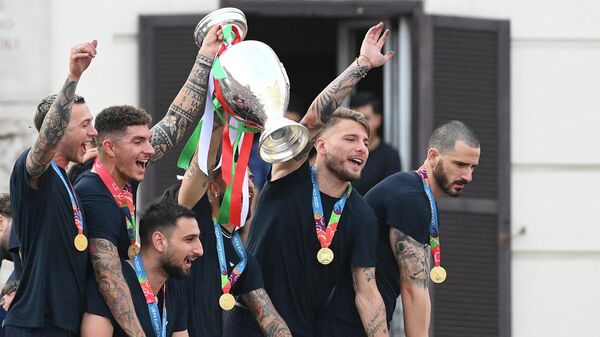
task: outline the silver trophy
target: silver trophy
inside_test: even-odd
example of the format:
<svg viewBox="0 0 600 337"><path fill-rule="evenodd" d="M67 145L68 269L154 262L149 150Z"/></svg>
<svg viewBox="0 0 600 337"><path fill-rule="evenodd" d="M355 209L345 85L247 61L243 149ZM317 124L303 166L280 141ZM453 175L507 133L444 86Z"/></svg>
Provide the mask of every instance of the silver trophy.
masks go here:
<svg viewBox="0 0 600 337"><path fill-rule="evenodd" d="M291 159L303 150L308 141L308 130L302 125L283 117L289 103L289 81L285 69L272 49L264 43L256 41L243 41L233 45L229 45L226 51L219 56L221 65L226 75L224 79L218 80L225 101L233 111L236 117L245 123L262 130L260 141L260 155L266 161L272 163L282 162ZM195 43L200 47L203 40L210 28L216 24L226 25L231 24L236 27L242 41L246 36L248 28L244 13L237 8L223 8L210 13L199 22L194 32Z"/></svg>
<svg viewBox="0 0 600 337"><path fill-rule="evenodd" d="M212 12L207 15L199 22L194 31L194 38L198 47L201 47L204 38L212 26L216 24L220 24L223 26L231 24L237 27L241 40L245 38L248 30L246 18L243 12L237 8L227 7Z"/></svg>
<svg viewBox="0 0 600 337"><path fill-rule="evenodd" d="M286 71L273 50L267 45L258 41L243 41L228 48L220 57L220 62L226 78L218 80L225 102L231 107L237 118L252 126L262 129L260 140L260 156L267 162L276 163L288 160L299 154L305 147L308 141L308 130L302 125L284 117L289 101L289 90L290 86Z"/></svg>

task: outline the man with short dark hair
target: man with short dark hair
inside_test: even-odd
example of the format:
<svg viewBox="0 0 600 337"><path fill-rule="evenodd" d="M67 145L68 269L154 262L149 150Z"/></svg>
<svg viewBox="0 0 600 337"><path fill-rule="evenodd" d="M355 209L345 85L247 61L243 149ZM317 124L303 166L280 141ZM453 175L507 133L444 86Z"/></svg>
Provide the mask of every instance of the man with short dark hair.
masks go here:
<svg viewBox="0 0 600 337"><path fill-rule="evenodd" d="M95 125L98 131L96 142L98 151L92 170L81 175L77 180L75 187L81 201L89 228L91 263L98 283L110 285L99 288L116 321L127 334L133 336L144 336L144 332L137 318L129 290L121 272L121 259L133 258L139 251L135 219L137 186L143 179L148 165L162 158L183 136L186 130L197 116L200 107L204 106L208 84L208 77L213 60L223 38L220 28L216 24L206 35L187 80L172 103L163 119L150 129L151 118L144 110L129 106L112 106L101 111L96 117Z"/></svg>
<svg viewBox="0 0 600 337"><path fill-rule="evenodd" d="M381 23L369 29L361 45L359 58L321 92L311 105L301 122L309 129L309 143L300 155L286 162L274 164L268 181L261 193L249 236L248 249L258 260L262 267L265 289L294 336L309 337L315 336L317 318L322 315L329 297L345 271L351 271L357 291L354 298L361 314L360 319L371 336L387 336L384 305L374 280L375 276L377 225L375 216L369 206L351 186L350 182L358 178L368 157L369 129L367 122L360 113L347 109L338 109L339 105L370 69L381 66L391 59L393 52L382 54L382 48L390 32ZM225 325L225 337L258 336L260 332L246 307L248 304L244 298L240 307L236 307ZM317 151L316 163L312 167L307 160L308 154L313 145Z"/></svg>
<svg viewBox="0 0 600 337"><path fill-rule="evenodd" d="M401 170L401 165L398 150L383 141L380 134L383 117L379 101L374 94L367 92L359 92L351 98L350 105L352 109L361 113L367 118L371 132L371 136L369 146L369 158L366 163L360 178L353 182L353 187L364 196L376 184L390 175Z"/></svg>
<svg viewBox="0 0 600 337"><path fill-rule="evenodd" d="M71 48L69 71L66 82L51 104L44 104L47 108L40 108L45 115L36 140L31 149L26 149L16 162L10 180L10 189L14 230L19 241L23 264L23 272L15 298L5 321L7 336L75 336L79 334L84 302L85 282L88 264L87 243L87 229L76 194L66 178L65 168L69 162L81 162L86 152L85 145L97 135L92 123L92 116L85 103L73 104L76 98L75 91L80 78L96 55L96 40Z"/></svg>
<svg viewBox="0 0 600 337"><path fill-rule="evenodd" d="M122 260L122 272L131 294L137 316L146 336L188 337L186 296L183 282L179 281L188 277L194 260L203 254L203 249L199 239L200 233L193 211L173 203L160 203L151 205L141 217L139 230L141 242L140 252L132 261ZM94 278L89 278L87 286L87 304L82 323L81 337L129 337L115 321L98 288L109 286L101 281L99 285Z"/></svg>
<svg viewBox="0 0 600 337"><path fill-rule="evenodd" d="M377 285L383 297L386 307L388 325L392 318L398 296L400 295L403 307L405 332L407 337L428 336L431 313L431 305L428 290L430 279L438 283L445 279L445 271L441 265L442 261L440 253L440 234L436 204L436 200L446 195L458 198L466 184L472 181L473 170L479 164L480 150L479 141L474 131L460 121L450 121L437 128L431 136L426 158L422 166L416 171L400 172L388 177L368 192L365 198L377 215L379 223L378 260L376 272ZM357 316L356 309L348 305L344 298L352 293L351 285L341 283L328 311L336 318L336 324L344 326L346 330L343 337L364 336L358 325L353 323ZM434 258L434 267L430 269L430 249ZM343 336L325 332L324 337Z"/></svg>

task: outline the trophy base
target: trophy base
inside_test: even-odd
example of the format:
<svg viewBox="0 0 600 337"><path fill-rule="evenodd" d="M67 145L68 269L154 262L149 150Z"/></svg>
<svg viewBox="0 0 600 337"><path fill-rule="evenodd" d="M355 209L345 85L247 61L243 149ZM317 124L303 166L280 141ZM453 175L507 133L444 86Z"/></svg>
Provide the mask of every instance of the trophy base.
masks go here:
<svg viewBox="0 0 600 337"><path fill-rule="evenodd" d="M308 142L308 130L300 124L289 121L293 124L284 125L277 128L265 128L260 137L260 154L263 160L270 163L277 163L284 162L293 158L299 154L306 146Z"/></svg>

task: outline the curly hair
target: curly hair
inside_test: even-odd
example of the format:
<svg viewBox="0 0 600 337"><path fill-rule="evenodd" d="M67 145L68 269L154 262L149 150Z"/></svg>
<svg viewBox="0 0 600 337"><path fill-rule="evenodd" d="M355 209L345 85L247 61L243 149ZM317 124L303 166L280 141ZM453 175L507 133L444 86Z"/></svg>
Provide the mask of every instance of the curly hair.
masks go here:
<svg viewBox="0 0 600 337"><path fill-rule="evenodd" d="M56 94L50 94L43 98L41 102L38 105L34 117L34 124L36 128L39 132L46 116L57 96ZM74 104L84 104L85 102L84 97L75 94Z"/></svg>
<svg viewBox="0 0 600 337"><path fill-rule="evenodd" d="M94 125L98 133L97 142L99 144L105 139L107 135L115 133L121 133L125 131L128 126L145 125L149 125L151 122L151 117L145 110L136 108L128 105L121 105L119 106L113 106L103 109L96 117Z"/></svg>

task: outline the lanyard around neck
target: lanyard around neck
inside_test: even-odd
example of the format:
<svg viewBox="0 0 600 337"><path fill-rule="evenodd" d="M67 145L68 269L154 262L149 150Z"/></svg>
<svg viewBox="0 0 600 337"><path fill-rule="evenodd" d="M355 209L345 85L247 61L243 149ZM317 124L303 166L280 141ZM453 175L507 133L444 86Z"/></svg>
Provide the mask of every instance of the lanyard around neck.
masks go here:
<svg viewBox="0 0 600 337"><path fill-rule="evenodd" d="M221 287L224 294L228 294L235 283L239 278L245 269L247 262L246 252L239 234L237 230L233 232L231 238L233 246L240 259L238 263L233 269L230 276L228 274L227 267L227 263L224 245L224 241L222 236L221 227L216 217L213 217L213 221L215 234L218 257L221 275Z"/></svg>
<svg viewBox="0 0 600 337"><path fill-rule="evenodd" d="M347 200L351 193L353 185L349 184L345 194L335 203L327 225L326 226L323 214L324 213L316 173L316 166L310 166L311 171L312 191L312 206L314 215L316 232L321 248L317 254L317 258L320 263L325 265L330 263L333 259L333 252L329 247L331 244L338 226L339 221Z"/></svg>
<svg viewBox="0 0 600 337"><path fill-rule="evenodd" d="M158 300L154 293L149 281L142 262L141 254L137 254L133 259L132 264L145 298L155 334L156 337L166 337L167 318L166 299L166 282L163 286L163 306L162 325L158 305Z"/></svg>
<svg viewBox="0 0 600 337"><path fill-rule="evenodd" d="M430 271L430 276L433 282L440 283L444 281L446 277L446 271L441 265L441 254L439 234L439 224L437 206L428 178L428 174L424 167L420 167L416 172L420 177L426 194L429 200L431 211L431 222L429 228L429 239L432 257L434 261L434 268Z"/></svg>
<svg viewBox="0 0 600 337"><path fill-rule="evenodd" d="M84 219L77 199L75 193L71 184L63 175L55 161L51 160L51 165L53 169L57 174L60 178L63 184L66 189L70 199L72 207L74 219L75 226L78 233L75 238L74 242L76 249L80 251L84 251L87 247L87 239L83 233L84 231Z"/></svg>

